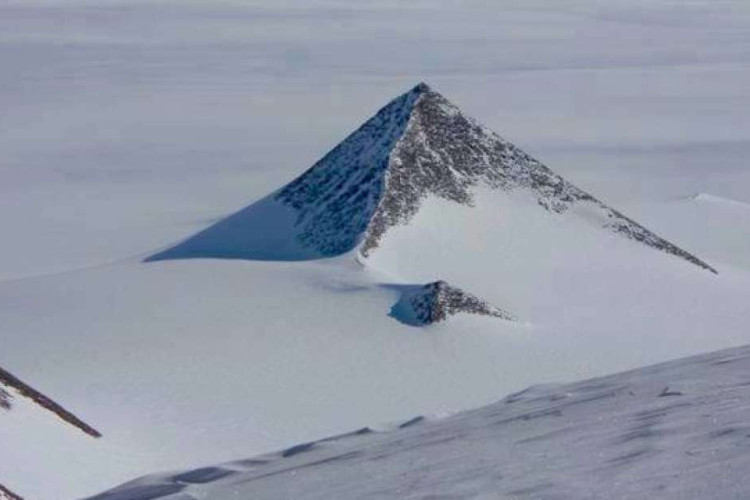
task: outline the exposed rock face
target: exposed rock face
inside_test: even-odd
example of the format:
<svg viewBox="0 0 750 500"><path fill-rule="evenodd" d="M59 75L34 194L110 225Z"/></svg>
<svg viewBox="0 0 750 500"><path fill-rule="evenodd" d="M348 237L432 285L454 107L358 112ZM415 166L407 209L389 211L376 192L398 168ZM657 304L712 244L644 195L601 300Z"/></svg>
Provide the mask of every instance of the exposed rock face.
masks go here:
<svg viewBox="0 0 750 500"><path fill-rule="evenodd" d="M51 399L17 378L13 375L0 367L0 407L9 410L11 407L11 400L10 393L5 389L11 389L16 392L21 396L26 398L42 408L53 413L62 420L91 436L96 438L101 437L101 433L86 423Z"/></svg>
<svg viewBox="0 0 750 500"><path fill-rule="evenodd" d="M407 223L417 212L422 199L431 195L469 206L473 203L472 187L481 184L491 188L507 190L519 187L533 189L542 207L559 212L565 211L571 203L581 200L593 200L590 196L571 185L516 147L461 113L459 109L425 84L420 84L414 91L421 93L412 110L408 127L392 151L385 181L386 189L368 230L362 249L365 256L374 248L390 226Z"/></svg>
<svg viewBox="0 0 750 500"><path fill-rule="evenodd" d="M391 102L301 176L285 187L275 197L298 210L299 239L306 245L313 247L325 256L338 255L354 248L370 225L373 214L381 201L384 185L384 176L391 162L389 155L403 134L415 103L422 94L416 88Z"/></svg>
<svg viewBox="0 0 750 500"><path fill-rule="evenodd" d="M443 281L436 281L414 289L405 291L394 309L395 315L402 321L408 324L424 326L446 320L449 316L462 313L491 316L507 320L514 320L513 316L506 312L493 306L473 295Z"/></svg>
<svg viewBox="0 0 750 500"><path fill-rule="evenodd" d="M1 484L0 485L0 500L23 500L23 498L6 488Z"/></svg>
<svg viewBox="0 0 750 500"><path fill-rule="evenodd" d="M341 254L360 245L360 252L365 257L375 250L385 233L393 226L408 223L417 212L424 197L435 196L465 205L473 204L472 188L480 185L501 191L524 189L546 210L563 214L575 204L586 204L606 220L605 228L686 260L705 269L715 272L709 265L660 237L576 187L512 144L468 117L438 93L423 83L395 99L301 176L277 193L276 199L298 210L299 240L326 256Z"/></svg>
<svg viewBox="0 0 750 500"><path fill-rule="evenodd" d="M4 388L0 387L0 409L3 409L8 410L11 408L10 399L10 395Z"/></svg>

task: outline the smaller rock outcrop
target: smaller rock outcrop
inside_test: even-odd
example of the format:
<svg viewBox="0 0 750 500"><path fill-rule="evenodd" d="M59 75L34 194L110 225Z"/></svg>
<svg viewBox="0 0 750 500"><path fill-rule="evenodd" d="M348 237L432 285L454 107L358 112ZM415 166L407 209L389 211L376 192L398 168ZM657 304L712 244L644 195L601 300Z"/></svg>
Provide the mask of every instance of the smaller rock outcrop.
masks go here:
<svg viewBox="0 0 750 500"><path fill-rule="evenodd" d="M507 320L516 319L510 314L457 287L451 285L444 281L437 281L420 286L405 287L400 299L392 308L391 315L400 321L414 326L424 326L443 321L450 316L461 313L475 314L495 317Z"/></svg>

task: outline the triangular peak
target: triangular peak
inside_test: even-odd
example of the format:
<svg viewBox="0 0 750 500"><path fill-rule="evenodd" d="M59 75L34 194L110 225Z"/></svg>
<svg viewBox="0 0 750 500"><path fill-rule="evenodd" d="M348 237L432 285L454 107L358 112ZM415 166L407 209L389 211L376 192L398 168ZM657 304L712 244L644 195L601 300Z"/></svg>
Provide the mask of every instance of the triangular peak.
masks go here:
<svg viewBox="0 0 750 500"><path fill-rule="evenodd" d="M415 92L419 94L430 92L433 90L431 88L427 83L423 82L419 82L412 90L412 92Z"/></svg>
<svg viewBox="0 0 750 500"><path fill-rule="evenodd" d="M484 187L497 192L521 191L549 212L564 213L576 205L583 205L599 219L603 228L688 261L701 267L715 272L710 266L660 237L578 188L514 145L472 119L425 83L421 82L407 92L391 101L299 177L269 197L235 214L180 244L151 258L221 257L272 260L296 260L335 256L358 249L364 259L377 249L383 237L394 226L409 224L427 197L436 197L463 205L472 205L476 188Z"/></svg>

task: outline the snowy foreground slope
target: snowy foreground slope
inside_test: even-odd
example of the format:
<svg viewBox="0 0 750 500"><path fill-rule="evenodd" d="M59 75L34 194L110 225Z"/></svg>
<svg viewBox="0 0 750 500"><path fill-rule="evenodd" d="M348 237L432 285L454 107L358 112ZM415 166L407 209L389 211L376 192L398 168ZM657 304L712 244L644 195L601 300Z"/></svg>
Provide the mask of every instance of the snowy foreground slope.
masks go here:
<svg viewBox="0 0 750 500"><path fill-rule="evenodd" d="M389 430L364 428L348 434L294 446L280 452L209 467L145 477L96 496L89 500L138 500L322 499L485 499L516 498L553 499L745 499L750 491L750 366L750 347L744 346L571 384L534 386L491 405L438 420L415 418Z"/></svg>

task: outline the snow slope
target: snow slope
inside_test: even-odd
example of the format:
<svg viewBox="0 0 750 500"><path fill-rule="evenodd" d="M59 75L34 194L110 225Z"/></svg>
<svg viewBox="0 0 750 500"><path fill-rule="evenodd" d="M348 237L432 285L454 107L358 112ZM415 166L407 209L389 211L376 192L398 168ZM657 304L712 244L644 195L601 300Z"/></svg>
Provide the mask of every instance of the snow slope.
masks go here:
<svg viewBox="0 0 750 500"><path fill-rule="evenodd" d="M750 212L748 203L724 197L702 193L691 197L681 198L663 204L653 211L654 222L662 226L668 224L676 230L685 234L685 241L707 258L717 261L724 261L729 268L750 269L750 234L742 229L750 226ZM679 213L681 217L675 217Z"/></svg>
<svg viewBox="0 0 750 500"><path fill-rule="evenodd" d="M743 499L750 488L750 425L746 417L750 407L750 347L745 346L570 384L534 386L484 407L437 420L415 418L392 430L376 431L366 427L352 433L302 444L278 452L189 471L157 474L130 482L90 500L183 499L227 500L236 498L271 499L287 498L304 499L422 499L433 498L470 499L524 498L587 499Z"/></svg>

